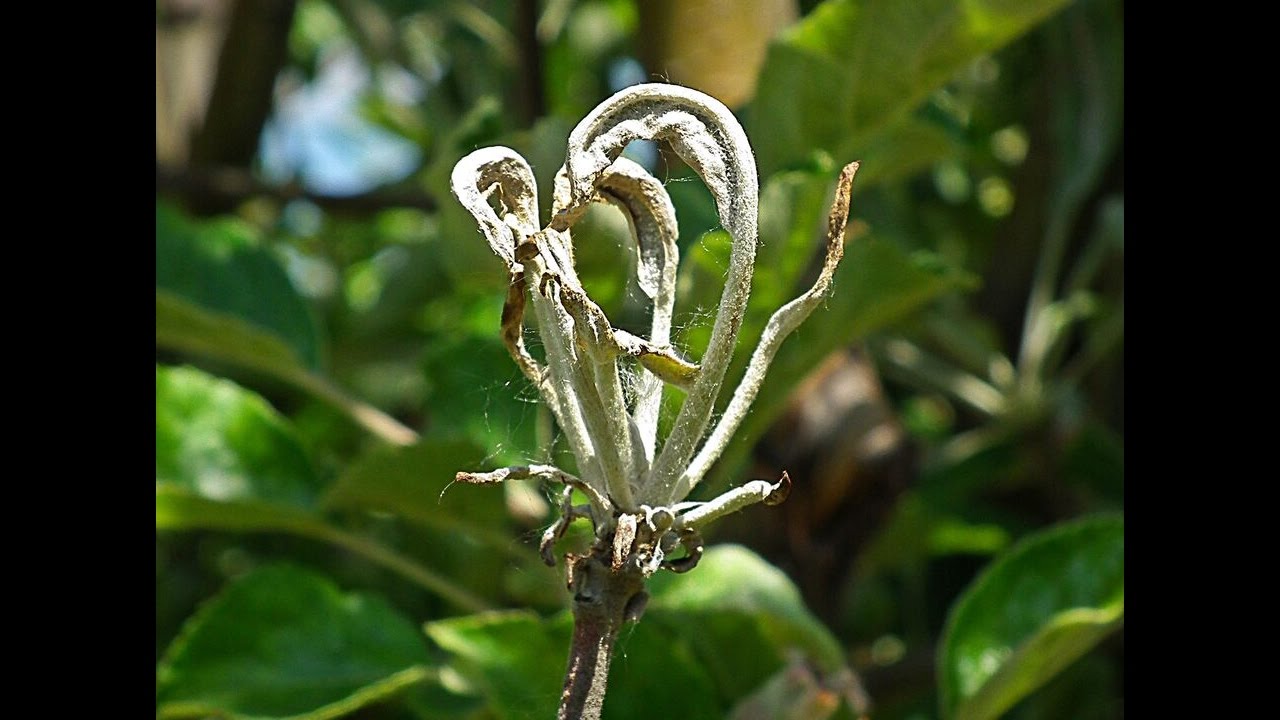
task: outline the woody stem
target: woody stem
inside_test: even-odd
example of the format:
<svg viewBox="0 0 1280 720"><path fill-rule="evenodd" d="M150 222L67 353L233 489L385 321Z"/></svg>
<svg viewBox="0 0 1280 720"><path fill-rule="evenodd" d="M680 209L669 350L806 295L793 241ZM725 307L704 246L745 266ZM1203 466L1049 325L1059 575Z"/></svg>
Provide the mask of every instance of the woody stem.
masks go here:
<svg viewBox="0 0 1280 720"><path fill-rule="evenodd" d="M604 702L614 643L627 618L628 605L644 590L644 577L640 570L629 563L615 570L610 564L610 548L599 543L589 555L575 560L572 574L574 597L574 629L566 675L557 720L599 720Z"/></svg>

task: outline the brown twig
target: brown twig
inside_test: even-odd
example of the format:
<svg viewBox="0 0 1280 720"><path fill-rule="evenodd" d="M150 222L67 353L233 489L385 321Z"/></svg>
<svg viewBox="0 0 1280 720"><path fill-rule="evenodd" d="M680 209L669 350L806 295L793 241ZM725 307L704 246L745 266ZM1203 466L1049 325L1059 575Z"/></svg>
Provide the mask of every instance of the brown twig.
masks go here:
<svg viewBox="0 0 1280 720"><path fill-rule="evenodd" d="M295 183L278 186L263 182L244 169L224 166L175 168L156 165L156 193L180 196L187 200L196 200L196 206L211 206L232 207L251 198L266 197L282 202L299 199L305 199L334 214L366 215L390 208L406 207L430 211L436 210L438 205L434 197L421 192L403 190L383 189L354 196L332 196L310 192Z"/></svg>
<svg viewBox="0 0 1280 720"><path fill-rule="evenodd" d="M542 72L543 68L541 44L537 33L538 7L536 0L520 0L516 5L516 26L515 33L520 55L519 69L522 75L515 89L519 99L516 105L520 113L523 126L530 126L539 118L546 114Z"/></svg>
<svg viewBox="0 0 1280 720"><path fill-rule="evenodd" d="M639 613L632 607L647 598L644 591L644 573L633 563L626 563L616 569L612 567L613 541L596 543L589 555L571 559L570 582L573 593L574 631L557 720L598 720L603 706L614 644L623 625Z"/></svg>

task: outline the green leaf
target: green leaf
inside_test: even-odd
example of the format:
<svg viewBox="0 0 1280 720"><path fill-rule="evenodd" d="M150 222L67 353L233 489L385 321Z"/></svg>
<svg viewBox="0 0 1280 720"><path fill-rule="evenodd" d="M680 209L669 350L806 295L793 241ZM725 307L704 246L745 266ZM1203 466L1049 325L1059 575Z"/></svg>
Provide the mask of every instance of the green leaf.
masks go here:
<svg viewBox="0 0 1280 720"><path fill-rule="evenodd" d="M421 525L436 542L421 559L455 579L474 587L499 582L517 562L523 580L532 582L535 578L551 592L562 585L555 572L543 564L531 539L522 543L515 540L506 499L511 488L500 486L476 486L454 482L457 471L484 468L485 452L471 442L429 439L408 448L379 448L357 459L343 472L322 499L325 510L361 510L395 514Z"/></svg>
<svg viewBox="0 0 1280 720"><path fill-rule="evenodd" d="M475 692L487 700L489 708L500 718L534 718L553 717L558 706L558 692L562 684L571 633L571 620L562 615L553 620L541 620L535 613L524 611L487 613L426 623L424 630L431 640L451 655L451 666L474 686Z"/></svg>
<svg viewBox="0 0 1280 720"><path fill-rule="evenodd" d="M978 522L966 517L959 500L949 503L941 502L931 494L914 489L904 493L883 527L859 559L860 571L867 574L890 568L920 565L929 558L954 554L993 555L1005 549L1010 544L1010 533L998 524L990 522Z"/></svg>
<svg viewBox="0 0 1280 720"><path fill-rule="evenodd" d="M288 423L259 396L227 380L219 379L191 367L156 367L156 528L177 530L198 528L243 531L277 530L309 534L324 524L314 512L319 494L319 480L305 452Z"/></svg>
<svg viewBox="0 0 1280 720"><path fill-rule="evenodd" d="M797 590L781 572L743 547L721 546L708 549L697 569L686 576L661 572L649 584L652 598L640 623L623 631L615 648L603 717L613 720L658 717L724 717L740 698L752 693L799 652L824 669L844 668L839 644L804 606ZM499 718L551 717L556 710L572 633L572 617L566 612L545 621L528 612L502 612L430 622L424 627L430 638L451 655L451 665L471 684L473 692L489 700L491 708Z"/></svg>
<svg viewBox="0 0 1280 720"><path fill-rule="evenodd" d="M997 561L956 601L948 620L938 661L943 716L960 720L984 720L997 717L1081 656L1124 622L1124 530L1123 515L1093 516L1049 529L1023 539Z"/></svg>
<svg viewBox="0 0 1280 720"><path fill-rule="evenodd" d="M572 631L572 616L566 612L545 620L526 612L502 612L431 622L425 627L428 636L451 655L454 669L473 685L473 690L487 700L490 708L499 719L554 717L564 677ZM616 644L603 716L608 720L642 720L655 717L722 717L725 710L711 679L690 646L667 627L644 619L632 628L624 629ZM679 682L680 692L671 692L672 682Z"/></svg>
<svg viewBox="0 0 1280 720"><path fill-rule="evenodd" d="M1119 507L1123 506L1124 472L1124 449L1123 436L1100 422L1094 421L1086 423L1064 449L1063 466L1066 478L1072 482L1089 489L1098 501Z"/></svg>
<svg viewBox="0 0 1280 720"><path fill-rule="evenodd" d="M778 663L784 659L786 649L795 648L802 650L826 672L843 666L843 652L839 644L825 627L807 608L798 590L784 573L747 548L732 544L709 547L695 570L687 574L659 573L650 582L651 599L645 617L677 614L700 621L730 614L740 614L757 624L757 632L774 649Z"/></svg>
<svg viewBox="0 0 1280 720"><path fill-rule="evenodd" d="M1123 32L1121 3L1112 1L1096 0L1078 3L1063 14L1063 22L1053 24L1045 34L1052 66L1065 68L1049 85L1054 109L1052 133L1057 159L1049 188L1043 244L1026 312L1033 325L1023 337L1021 364L1026 372L1039 373L1051 371L1054 356L1053 347L1061 333L1052 329L1059 319L1053 309L1064 268L1072 228L1077 224L1080 211L1096 189L1122 140L1123 116ZM1062 82L1067 77L1089 77L1089 82Z"/></svg>
<svg viewBox="0 0 1280 720"><path fill-rule="evenodd" d="M375 408L354 399L314 371L319 366L319 335L305 302L299 297L273 256L256 245L248 228L229 220L196 225L165 205L157 204L156 346L226 362L280 379L341 410L366 429L393 444L410 444L417 434Z"/></svg>
<svg viewBox="0 0 1280 720"><path fill-rule="evenodd" d="M973 60L1008 43L1064 5L1067 0L928 0L906 3L891 0L829 0L821 4L770 46L747 124L763 177L806 161L816 149L841 159L858 159L875 136L902 121L933 92Z"/></svg>
<svg viewBox="0 0 1280 720"><path fill-rule="evenodd" d="M305 374L306 370L294 350L277 336L238 317L209 311L172 292L156 289L156 342L158 346L218 359L285 379L296 379Z"/></svg>
<svg viewBox="0 0 1280 720"><path fill-rule="evenodd" d="M437 335L423 353L424 374L427 386L426 401L431 414L431 430L444 435L465 437L484 448L489 455L489 462L499 465L528 463L537 451L537 393L530 382L522 375L500 340L500 304L483 320L487 325L486 330ZM500 301L502 296L496 293L491 299ZM473 467L452 469L477 469Z"/></svg>
<svg viewBox="0 0 1280 720"><path fill-rule="evenodd" d="M169 530L209 529L236 532L279 531L311 536L324 533L325 523L311 513L297 508L259 501L243 500L229 502L212 500L201 496L191 489L158 482L156 489L156 530Z"/></svg>
<svg viewBox="0 0 1280 720"><path fill-rule="evenodd" d="M156 367L156 483L167 484L214 501L260 501L302 509L314 507L320 483L302 447L285 420L260 397L232 383L191 368Z"/></svg>
<svg viewBox="0 0 1280 720"><path fill-rule="evenodd" d="M1062 20L1046 28L1048 52L1055 60L1050 66L1061 67L1060 77L1088 77L1090 82L1052 83L1054 114L1052 131L1056 149L1063 156L1056 165L1050 194L1050 232L1067 232L1056 227L1071 222L1089 195L1093 192L1122 138L1124 104L1123 71L1124 52L1120 4L1111 0L1091 0L1076 4L1064 13Z"/></svg>
<svg viewBox="0 0 1280 720"><path fill-rule="evenodd" d="M485 451L468 441L428 439L413 446L402 448L378 448L362 456L347 467L325 494L322 505L328 510L359 509L397 514L436 529L453 530L489 523L505 514L501 488L474 488L462 485L451 488L457 471L474 469L484 457Z"/></svg>
<svg viewBox="0 0 1280 720"><path fill-rule="evenodd" d="M314 369L319 366L320 346L319 331L309 309L274 256L258 243L251 228L235 220L223 219L197 223L189 220L171 206L157 203L156 212L156 288L185 299L189 303L208 312L237 319L249 327L278 338L304 368ZM240 336L234 334L226 338L213 335L209 339L225 347ZM277 349L273 347L267 361L276 362ZM249 352L239 348L240 355Z"/></svg>
<svg viewBox="0 0 1280 720"><path fill-rule="evenodd" d="M319 513L319 481L286 421L274 412L260 397L228 381L220 380L195 369L157 367L157 436L156 529L164 530L214 529L236 532L287 532L340 546L388 568L465 609L481 609L490 606L441 574L405 558L376 543L328 524Z"/></svg>
<svg viewBox="0 0 1280 720"><path fill-rule="evenodd" d="M229 362L239 366L276 377L341 410L365 429L393 444L408 444L416 440L416 434L379 410L353 398L321 376L306 369L293 350L277 337L237 317L208 311L168 291L156 289L156 341L159 346Z"/></svg>
<svg viewBox="0 0 1280 720"><path fill-rule="evenodd" d="M924 253L907 254L892 242L874 236L852 239L835 277L833 294L783 344L769 369L751 412L735 435L707 485L712 488L723 487L729 477L737 475L741 464L755 443L782 411L796 382L807 375L828 354L902 321L944 293L975 286L975 278L941 264L935 255ZM750 353L740 348L735 368L744 367ZM755 337L744 337L746 349L754 345Z"/></svg>
<svg viewBox="0 0 1280 720"><path fill-rule="evenodd" d="M327 578L293 566L261 567L233 583L190 619L157 668L157 715L162 718L201 717L323 719L339 717L389 697L405 688L434 678L427 651L414 625L378 597L342 592Z"/></svg>
<svg viewBox="0 0 1280 720"><path fill-rule="evenodd" d="M941 127L917 118L909 118L900 123L896 123L868 138L856 148L856 154L848 157L860 161L861 165L856 181L856 186L861 192L880 183L887 184L907 179L919 172L935 166L944 159L955 156L959 151L957 142Z"/></svg>

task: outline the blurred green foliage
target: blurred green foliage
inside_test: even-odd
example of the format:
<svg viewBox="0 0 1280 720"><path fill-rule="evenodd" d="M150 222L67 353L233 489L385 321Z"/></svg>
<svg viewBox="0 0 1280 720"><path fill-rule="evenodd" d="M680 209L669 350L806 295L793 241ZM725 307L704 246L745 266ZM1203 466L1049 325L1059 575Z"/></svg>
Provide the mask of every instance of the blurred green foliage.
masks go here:
<svg viewBox="0 0 1280 720"><path fill-rule="evenodd" d="M552 518L551 490L532 486L471 487L452 484L455 471L547 460L571 466L550 416L507 355L497 335L506 276L447 187L451 166L472 148L504 143L532 161L545 215L569 130L595 104L625 84L665 77L664 68L643 68L639 4L627 0L446 2L299 0L280 39L287 59L275 72L276 106L252 165L217 169L246 179L245 188L158 182L156 219L157 715L163 717L549 718L557 704L571 626L561 573L536 558L537 539ZM868 353L915 468L855 553L836 559L840 598L815 598L784 557L715 541L694 573L655 576L645 618L620 639L604 717L699 717L1054 718L1123 716L1123 161L1123 5L1117 0L1002 2L829 0L800 3L801 17L771 40L752 101L737 109L761 164L761 257L732 377L740 375L767 317L811 280L837 167L858 158L848 249L831 298L783 347L747 423L700 493L740 482L753 470L753 449L785 415L815 367L852 345ZM676 343L694 358L705 348L729 248L709 195L696 177L665 154L632 148L667 184L681 224ZM576 230L579 274L612 319L633 330L641 321L637 289L617 269L627 265L627 224L595 208ZM297 128L284 107L348 92L354 114ZM348 166L368 187L335 193L324 179ZM158 33L186 22L176 3L157 4ZM378 154L412 147L408 176ZM582 548L589 531L576 525L559 550ZM209 170L187 158L162 176ZM194 74L230 71L211 61Z"/></svg>

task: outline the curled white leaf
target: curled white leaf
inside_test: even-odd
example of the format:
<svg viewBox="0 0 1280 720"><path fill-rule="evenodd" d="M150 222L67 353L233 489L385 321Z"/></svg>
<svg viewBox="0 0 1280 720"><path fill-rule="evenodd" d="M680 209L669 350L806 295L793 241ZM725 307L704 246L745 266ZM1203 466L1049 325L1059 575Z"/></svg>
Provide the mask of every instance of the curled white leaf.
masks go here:
<svg viewBox="0 0 1280 720"><path fill-rule="evenodd" d="M629 142L637 139L664 140L701 176L716 201L721 221L733 240L728 273L709 343L698 374L686 396L672 430L657 457L641 490L646 495L668 497L705 431L733 352L749 295L758 234L758 181L753 153L743 129L729 109L715 99L696 90L664 84L645 84L629 87L603 102L576 126L569 138L566 163L571 204L553 217L552 227L568 223L576 212L593 198L603 175Z"/></svg>

